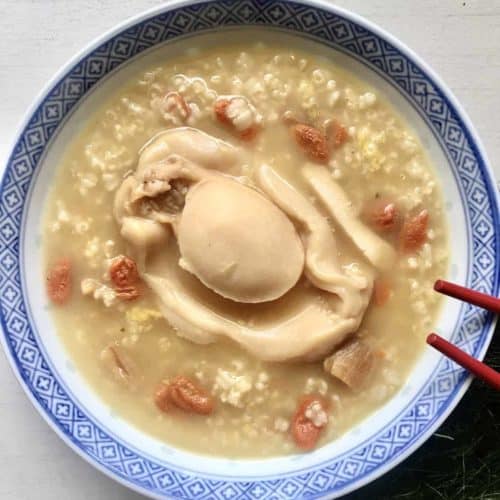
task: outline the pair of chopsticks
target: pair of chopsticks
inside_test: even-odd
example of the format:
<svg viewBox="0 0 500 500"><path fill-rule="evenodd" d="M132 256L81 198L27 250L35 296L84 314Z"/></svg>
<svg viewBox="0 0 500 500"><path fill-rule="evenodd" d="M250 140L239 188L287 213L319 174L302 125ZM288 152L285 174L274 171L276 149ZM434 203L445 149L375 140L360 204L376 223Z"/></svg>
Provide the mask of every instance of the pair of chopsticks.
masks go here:
<svg viewBox="0 0 500 500"><path fill-rule="evenodd" d="M450 343L435 333L430 333L426 339L427 343L458 364L497 390L500 390L500 373L483 363L474 358L454 345ZM433 288L438 292L446 295L480 307L500 315L500 299L480 292L476 291L442 280L437 280Z"/></svg>

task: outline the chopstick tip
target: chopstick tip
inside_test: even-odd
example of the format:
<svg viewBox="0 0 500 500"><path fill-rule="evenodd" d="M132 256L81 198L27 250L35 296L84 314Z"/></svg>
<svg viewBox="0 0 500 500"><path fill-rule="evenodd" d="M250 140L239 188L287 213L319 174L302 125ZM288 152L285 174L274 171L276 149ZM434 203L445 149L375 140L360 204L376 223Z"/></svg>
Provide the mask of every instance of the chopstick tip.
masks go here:
<svg viewBox="0 0 500 500"><path fill-rule="evenodd" d="M440 292L443 290L444 286L444 281L440 279L439 279L435 281L434 286L434 290L438 292Z"/></svg>
<svg viewBox="0 0 500 500"><path fill-rule="evenodd" d="M432 346L435 344L437 339L438 339L438 335L434 333L431 333L427 336L426 341L427 343Z"/></svg>

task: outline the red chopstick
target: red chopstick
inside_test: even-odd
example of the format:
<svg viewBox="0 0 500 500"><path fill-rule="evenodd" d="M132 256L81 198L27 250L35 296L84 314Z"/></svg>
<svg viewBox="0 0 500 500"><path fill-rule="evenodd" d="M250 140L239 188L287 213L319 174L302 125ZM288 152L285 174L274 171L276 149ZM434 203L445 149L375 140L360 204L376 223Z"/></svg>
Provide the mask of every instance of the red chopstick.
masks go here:
<svg viewBox="0 0 500 500"><path fill-rule="evenodd" d="M500 390L500 373L476 359L436 334L432 333L427 336L427 343L438 350L443 354L497 390ZM434 285L434 289L438 292L483 308L498 314L500 313L500 299L456 284L443 280L437 280Z"/></svg>
<svg viewBox="0 0 500 500"><path fill-rule="evenodd" d="M475 305L493 312L500 315L500 299L486 294L463 287L459 285L442 280L437 280L434 285L434 289L438 292Z"/></svg>
<svg viewBox="0 0 500 500"><path fill-rule="evenodd" d="M497 390L500 390L500 373L490 367L479 361L446 340L434 333L430 333L427 338L427 343L461 366L466 369L477 377L481 379Z"/></svg>

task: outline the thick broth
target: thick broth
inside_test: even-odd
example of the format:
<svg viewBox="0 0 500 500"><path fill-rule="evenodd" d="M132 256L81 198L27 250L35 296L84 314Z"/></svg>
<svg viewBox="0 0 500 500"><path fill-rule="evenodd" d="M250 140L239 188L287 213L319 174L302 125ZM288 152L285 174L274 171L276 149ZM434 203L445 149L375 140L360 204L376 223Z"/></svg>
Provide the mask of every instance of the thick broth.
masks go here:
<svg viewBox="0 0 500 500"><path fill-rule="evenodd" d="M194 48L192 39L186 52L171 60L166 53L162 64L140 72L95 113L78 137L70 144L56 176L52 194L48 200L44 236L47 267L64 255L74 263L74 290L69 304L52 307L58 332L79 370L114 413L169 444L208 454L243 457L271 456L297 451L287 428L300 396L306 393L321 393L332 400L330 421L319 444L335 438L387 401L401 387L424 346L424 339L436 315L439 299L432 291L433 280L446 274L447 246L442 200L436 176L418 139L379 93L329 61L297 48L284 49L278 42L254 43L248 40L229 45ZM334 153L328 167L360 213L367 202L381 196L392 199L407 213L424 207L431 214L427 242L417 253L400 255L396 268L385 278L391 284L392 296L382 308L371 303L359 332L377 353L376 367L368 385L355 393L323 371L321 363L276 364L260 362L229 342L201 346L179 338L160 315L152 295L147 292L138 300L109 307L79 292L80 281L85 278L103 279L110 258L127 252L112 214L114 192L126 172L134 169L141 147L158 132L172 126L151 104L167 90L176 90L200 109L191 125L245 148L245 174L251 177L254 166L264 162L275 168L293 184L305 190L298 172L307 159L294 143L281 117L288 111L304 121L315 122L322 118L336 118L349 133L349 141ZM161 413L154 404L153 395L158 382L181 373L195 378L217 398L217 409L211 416ZM212 112L215 93L245 95L265 118L257 140L244 144L214 119ZM100 352L111 343L120 346L134 364L134 382L131 387L117 382L102 363ZM336 232L341 259L363 261L362 257L340 232ZM260 313L273 316L273 303L261 306Z"/></svg>

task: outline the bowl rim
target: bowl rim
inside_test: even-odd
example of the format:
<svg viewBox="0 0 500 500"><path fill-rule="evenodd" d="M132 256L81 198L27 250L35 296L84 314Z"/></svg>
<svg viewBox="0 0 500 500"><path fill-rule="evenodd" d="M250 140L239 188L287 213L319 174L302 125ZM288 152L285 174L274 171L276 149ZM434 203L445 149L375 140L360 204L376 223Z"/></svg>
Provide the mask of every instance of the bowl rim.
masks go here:
<svg viewBox="0 0 500 500"><path fill-rule="evenodd" d="M340 7L325 0L294 0L289 3L321 9L340 16L364 28L381 39L388 42L419 67L449 102L463 124L471 139L471 146L478 157L482 159L487 186L491 187L492 201L498 217L500 213L500 198L491 166L483 144L474 126L464 108L452 92L429 64L397 38L387 31L371 21L345 8ZM40 106L59 82L66 77L75 66L100 46L126 30L148 19L173 10L198 4L219 3L219 0L170 0L132 16L118 23L93 39L59 68L37 94L19 122L11 143L8 148L0 185L0 193L4 191L7 172L7 168L14 158L15 148L34 113ZM151 498L165 498L165 496L142 487L102 465L90 455L80 448L56 424L34 395L21 376L5 334L5 325L2 317L0 341L9 364L17 380L33 405L52 430L75 452L87 462L107 476L126 487ZM336 495L344 495L360 488L385 474L399 464L425 443L456 407L471 384L473 377L468 375L450 401L445 410L441 412L424 433L401 453L343 489ZM491 322L487 334L483 333L484 341L478 353L478 358L483 359L490 344L497 321L496 316ZM273 28L265 26L261 29Z"/></svg>

